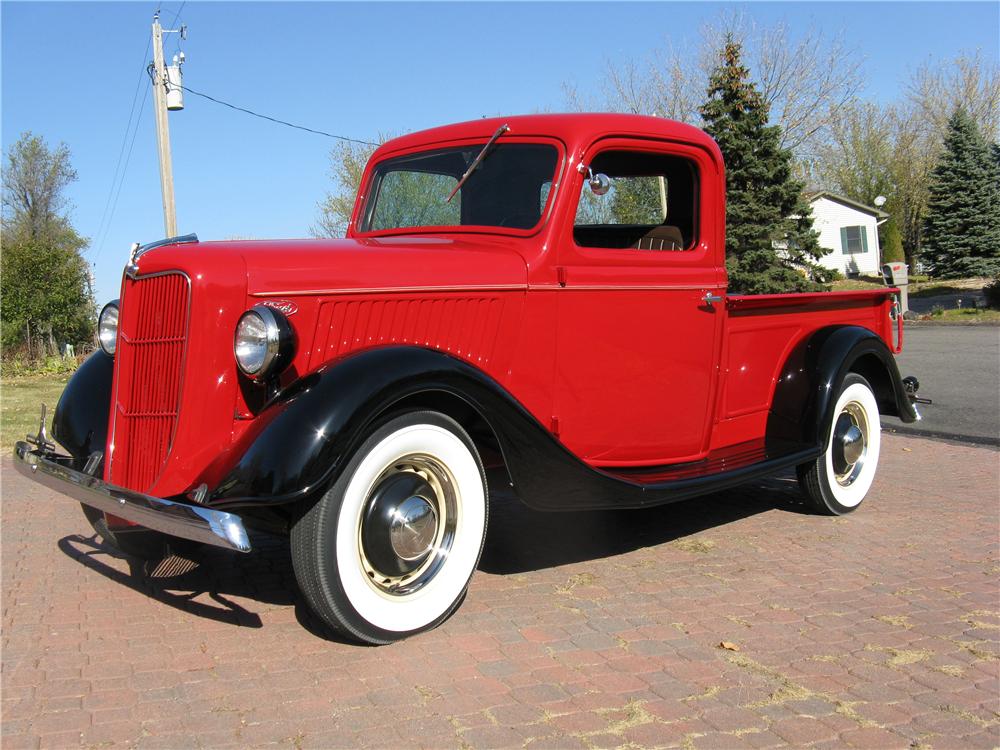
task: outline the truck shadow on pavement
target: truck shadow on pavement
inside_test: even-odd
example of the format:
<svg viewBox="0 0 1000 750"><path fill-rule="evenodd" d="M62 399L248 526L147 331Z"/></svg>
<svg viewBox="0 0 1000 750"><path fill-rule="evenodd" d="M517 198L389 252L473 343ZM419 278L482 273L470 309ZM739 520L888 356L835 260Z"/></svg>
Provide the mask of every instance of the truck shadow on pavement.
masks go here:
<svg viewBox="0 0 1000 750"><path fill-rule="evenodd" d="M616 556L647 547L653 547L767 511L807 513L794 477L779 477L697 499L647 509L551 513L531 510L508 491L491 492L489 527L479 570L498 575L522 573L578 562ZM315 636L327 640L353 643L330 631L310 610L302 599L295 581L287 539L255 534L251 536L254 552L247 556L207 547L198 551L198 567L182 575L168 578L150 578L143 574L142 563L124 555L96 536L75 535L64 536L57 544L65 555L92 571L166 605L200 618L240 627L261 628L265 625L259 613L293 606L298 623ZM256 603L255 612L242 605L239 600Z"/></svg>
<svg viewBox="0 0 1000 750"><path fill-rule="evenodd" d="M531 510L508 491L494 492L491 499L489 528L479 570L494 574L515 574L618 555L649 547L654 547L770 510L806 514L807 510L794 475L782 475L727 491L670 504L643 509L602 511L548 512Z"/></svg>

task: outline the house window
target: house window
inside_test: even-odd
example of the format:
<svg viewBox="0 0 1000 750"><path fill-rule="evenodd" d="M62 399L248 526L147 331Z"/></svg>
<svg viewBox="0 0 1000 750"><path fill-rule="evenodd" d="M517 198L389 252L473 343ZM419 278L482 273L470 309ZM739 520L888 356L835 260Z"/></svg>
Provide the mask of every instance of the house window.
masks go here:
<svg viewBox="0 0 1000 750"><path fill-rule="evenodd" d="M849 226L841 228L842 251L846 254L856 254L868 252L867 232L865 226Z"/></svg>

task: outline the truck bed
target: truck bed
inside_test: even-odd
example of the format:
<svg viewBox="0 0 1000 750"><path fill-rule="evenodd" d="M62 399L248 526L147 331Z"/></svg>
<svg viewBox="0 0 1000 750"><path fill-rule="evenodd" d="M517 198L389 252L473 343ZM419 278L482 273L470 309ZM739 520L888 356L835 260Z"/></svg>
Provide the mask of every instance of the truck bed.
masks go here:
<svg viewBox="0 0 1000 750"><path fill-rule="evenodd" d="M786 362L794 349L814 332L826 327L852 325L871 330L884 340L889 348L893 349L892 321L889 316L892 294L898 290L887 288L874 290L764 295L732 295L726 299L727 318L721 356L721 382L711 451L743 443L763 434L774 391Z"/></svg>

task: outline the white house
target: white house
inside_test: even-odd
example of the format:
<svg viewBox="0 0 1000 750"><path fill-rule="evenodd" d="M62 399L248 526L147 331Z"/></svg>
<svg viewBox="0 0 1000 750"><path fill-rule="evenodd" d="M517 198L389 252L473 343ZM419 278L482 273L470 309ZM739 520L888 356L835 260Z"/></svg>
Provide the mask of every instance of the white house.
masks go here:
<svg viewBox="0 0 1000 750"><path fill-rule="evenodd" d="M811 206L815 230L819 232L819 245L832 251L819 259L818 263L828 268L838 270L846 276L865 275L879 276L881 266L881 255L877 227L889 218L888 214L878 209L826 191L807 194L806 198Z"/></svg>

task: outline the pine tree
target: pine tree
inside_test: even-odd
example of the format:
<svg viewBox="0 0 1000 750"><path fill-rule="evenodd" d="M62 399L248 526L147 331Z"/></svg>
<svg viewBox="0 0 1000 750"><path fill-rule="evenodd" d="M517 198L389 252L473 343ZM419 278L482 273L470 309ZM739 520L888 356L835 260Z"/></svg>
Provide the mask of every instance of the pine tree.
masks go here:
<svg viewBox="0 0 1000 750"><path fill-rule="evenodd" d="M727 230L726 250L730 292L758 294L816 290L822 288L810 278L821 279L824 271L812 261L826 252L818 243L818 235L812 228L811 209L802 194L804 185L793 177L791 152L780 147L780 127L768 125L768 108L741 61L741 46L728 36L720 60L710 78L706 101L700 110L707 131L718 143L725 159L727 200L726 216ZM776 250L775 243L781 246L781 254Z"/></svg>
<svg viewBox="0 0 1000 750"><path fill-rule="evenodd" d="M943 278L997 275L1000 271L1000 178L995 154L980 133L976 123L964 109L959 107L950 118L942 155L932 173L929 200L924 222L922 257L933 265L933 275Z"/></svg>

